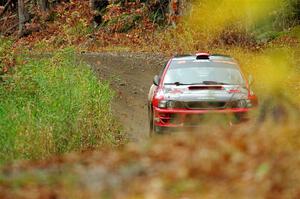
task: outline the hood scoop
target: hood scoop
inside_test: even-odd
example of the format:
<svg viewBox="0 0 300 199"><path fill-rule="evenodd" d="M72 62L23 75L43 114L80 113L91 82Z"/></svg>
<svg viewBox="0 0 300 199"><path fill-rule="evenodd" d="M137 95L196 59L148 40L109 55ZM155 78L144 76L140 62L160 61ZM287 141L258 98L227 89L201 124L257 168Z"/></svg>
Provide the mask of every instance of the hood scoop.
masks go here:
<svg viewBox="0 0 300 199"><path fill-rule="evenodd" d="M189 86L188 89L191 90L224 90L224 87L223 86L215 85L203 85L205 86L201 85L202 86L197 85L199 86Z"/></svg>

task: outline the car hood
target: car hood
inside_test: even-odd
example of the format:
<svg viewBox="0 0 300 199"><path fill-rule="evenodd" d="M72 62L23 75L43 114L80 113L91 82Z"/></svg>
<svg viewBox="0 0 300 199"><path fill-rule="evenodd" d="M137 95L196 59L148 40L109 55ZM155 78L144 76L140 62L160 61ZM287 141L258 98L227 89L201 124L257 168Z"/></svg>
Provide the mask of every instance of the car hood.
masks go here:
<svg viewBox="0 0 300 199"><path fill-rule="evenodd" d="M248 95L248 90L245 86L235 85L182 85L178 86L174 85L165 85L161 90L162 94L166 100L183 101L233 101L243 99L247 99Z"/></svg>

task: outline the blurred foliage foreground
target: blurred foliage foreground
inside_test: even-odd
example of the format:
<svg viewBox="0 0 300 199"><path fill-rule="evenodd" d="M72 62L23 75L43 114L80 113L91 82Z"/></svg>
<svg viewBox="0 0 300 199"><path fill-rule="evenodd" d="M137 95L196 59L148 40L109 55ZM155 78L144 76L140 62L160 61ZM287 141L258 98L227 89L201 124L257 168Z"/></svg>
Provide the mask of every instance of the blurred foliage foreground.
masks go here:
<svg viewBox="0 0 300 199"><path fill-rule="evenodd" d="M186 132L169 136L161 136L146 143L130 144L120 151L105 150L100 152L89 152L82 154L72 154L62 157L51 158L46 161L9 165L2 169L0 177L0 198L159 198L163 199L170 198L299 198L300 170L299 171L300 158L299 148L300 144L299 139L300 128L297 121L280 123L269 120L262 123L252 122L225 128L208 125L204 126L193 132Z"/></svg>

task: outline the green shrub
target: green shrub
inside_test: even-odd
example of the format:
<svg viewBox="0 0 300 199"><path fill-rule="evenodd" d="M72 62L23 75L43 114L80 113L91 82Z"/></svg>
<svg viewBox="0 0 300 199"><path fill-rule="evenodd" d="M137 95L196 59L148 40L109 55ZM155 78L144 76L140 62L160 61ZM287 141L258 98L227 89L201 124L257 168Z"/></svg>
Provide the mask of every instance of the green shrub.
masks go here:
<svg viewBox="0 0 300 199"><path fill-rule="evenodd" d="M0 38L0 76L3 71L4 67L9 67L6 65L11 65L13 61L13 56L11 48L12 46L12 41L8 39L6 39Z"/></svg>
<svg viewBox="0 0 300 199"><path fill-rule="evenodd" d="M142 18L142 16L138 14L123 14L121 15L113 18L108 21L105 21L102 25L102 27L107 27L110 32L113 32L124 33L128 32L136 26Z"/></svg>
<svg viewBox="0 0 300 199"><path fill-rule="evenodd" d="M84 150L105 145L116 146L124 141L125 136L121 134L111 114L110 108L110 104L113 94L107 83L99 83L97 79L89 67L85 64L75 59L75 55L72 49L67 49L57 53L52 58L44 58L38 59L28 58L27 63L17 67L15 72L11 77L6 77L6 81L0 86L0 162L18 159L32 159L43 158L53 154L58 154L75 150Z"/></svg>
<svg viewBox="0 0 300 199"><path fill-rule="evenodd" d="M80 20L73 24L69 24L63 25L63 27L66 39L70 43L71 43L75 40L81 37L84 37L92 33L93 31L93 30L88 24L85 20ZM57 41L56 43L58 43Z"/></svg>

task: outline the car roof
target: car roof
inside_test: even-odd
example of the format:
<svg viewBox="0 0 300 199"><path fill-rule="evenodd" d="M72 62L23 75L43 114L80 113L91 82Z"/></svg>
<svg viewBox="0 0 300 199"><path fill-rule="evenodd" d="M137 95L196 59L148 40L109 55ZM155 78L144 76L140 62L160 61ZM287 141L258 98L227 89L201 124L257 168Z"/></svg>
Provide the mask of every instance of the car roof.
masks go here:
<svg viewBox="0 0 300 199"><path fill-rule="evenodd" d="M213 60L224 61L228 61L235 62L237 61L233 58L227 55L217 54L210 54L212 55L207 54L208 58L208 60ZM195 60L197 59L197 55L177 55L173 57L172 60L189 61Z"/></svg>

